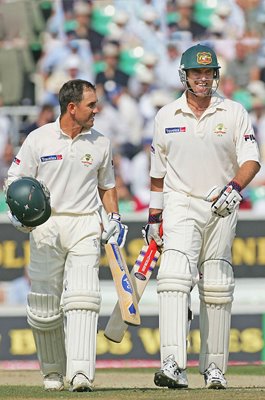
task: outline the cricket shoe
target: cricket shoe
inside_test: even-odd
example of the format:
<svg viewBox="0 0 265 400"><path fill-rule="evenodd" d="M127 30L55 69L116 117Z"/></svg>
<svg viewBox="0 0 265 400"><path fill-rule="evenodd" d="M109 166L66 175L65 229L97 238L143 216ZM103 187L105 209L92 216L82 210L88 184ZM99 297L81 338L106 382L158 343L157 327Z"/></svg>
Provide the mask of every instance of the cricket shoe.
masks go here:
<svg viewBox="0 0 265 400"><path fill-rule="evenodd" d="M49 391L62 391L64 388L63 376L61 374L57 373L51 373L44 376L44 390Z"/></svg>
<svg viewBox="0 0 265 400"><path fill-rule="evenodd" d="M221 370L212 362L206 370L203 375L204 375L205 384L206 388L211 389L226 389L227 387L227 382Z"/></svg>
<svg viewBox="0 0 265 400"><path fill-rule="evenodd" d="M83 374L81 373L77 373L72 380L69 390L73 392L88 392L92 391L92 384L88 378Z"/></svg>
<svg viewBox="0 0 265 400"><path fill-rule="evenodd" d="M161 387L167 387L173 389L180 389L188 387L188 381L186 371L179 369L178 365L173 355L169 355L164 361L161 369L155 373L154 380L155 385Z"/></svg>

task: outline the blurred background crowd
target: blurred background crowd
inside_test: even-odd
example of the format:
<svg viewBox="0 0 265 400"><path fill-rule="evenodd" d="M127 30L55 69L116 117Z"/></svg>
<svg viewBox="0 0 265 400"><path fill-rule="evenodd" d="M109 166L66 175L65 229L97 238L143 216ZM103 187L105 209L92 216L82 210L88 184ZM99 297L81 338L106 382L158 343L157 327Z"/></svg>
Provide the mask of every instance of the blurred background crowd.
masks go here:
<svg viewBox="0 0 265 400"><path fill-rule="evenodd" d="M15 154L28 133L40 126L55 119L58 115L58 91L65 81L76 78L86 79L96 84L100 111L97 116L94 128L111 138L114 152L114 159L120 207L121 212L137 212L147 209L149 201L149 149L152 138L154 116L159 108L182 94L183 90L178 74L178 68L182 52L190 46L199 42L214 47L221 65L220 93L243 104L251 116L262 158L262 169L250 186L244 190L244 199L240 208L265 213L265 0L66 0L0 0L0 188ZM3 194L0 190L0 211L4 212L6 208Z"/></svg>

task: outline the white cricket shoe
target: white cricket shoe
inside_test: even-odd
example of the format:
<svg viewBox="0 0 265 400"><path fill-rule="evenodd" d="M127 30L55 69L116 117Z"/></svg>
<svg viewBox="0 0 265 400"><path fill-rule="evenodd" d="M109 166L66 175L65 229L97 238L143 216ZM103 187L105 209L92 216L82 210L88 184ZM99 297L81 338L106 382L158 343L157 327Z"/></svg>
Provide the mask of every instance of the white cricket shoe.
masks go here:
<svg viewBox="0 0 265 400"><path fill-rule="evenodd" d="M62 391L64 388L63 376L61 374L57 373L51 373L44 376L44 390L51 391Z"/></svg>
<svg viewBox="0 0 265 400"><path fill-rule="evenodd" d="M73 392L88 392L92 391L92 385L88 378L83 374L81 373L77 373L72 380L71 385L69 390Z"/></svg>
<svg viewBox="0 0 265 400"><path fill-rule="evenodd" d="M221 370L212 362L204 373L205 386L209 389L226 389L227 387L227 382Z"/></svg>
<svg viewBox="0 0 265 400"><path fill-rule="evenodd" d="M161 387L166 387L174 389L180 388L179 389L188 387L188 381L186 371L179 369L178 364L177 364L173 355L169 355L164 361L161 369L155 373L154 380L155 385Z"/></svg>

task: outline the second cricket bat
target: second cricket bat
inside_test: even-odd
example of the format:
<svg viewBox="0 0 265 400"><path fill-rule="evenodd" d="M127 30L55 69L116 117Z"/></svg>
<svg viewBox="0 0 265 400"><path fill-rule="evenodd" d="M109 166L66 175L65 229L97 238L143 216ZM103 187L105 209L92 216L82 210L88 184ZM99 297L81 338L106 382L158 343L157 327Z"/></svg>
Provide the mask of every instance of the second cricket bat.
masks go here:
<svg viewBox="0 0 265 400"><path fill-rule="evenodd" d="M131 325L140 325L140 316L134 287L129 274L128 268L117 243L112 243L110 242L105 245L105 249L117 293L118 297L118 301L121 318L124 323Z"/></svg>
<svg viewBox="0 0 265 400"><path fill-rule="evenodd" d="M135 290L137 302L139 302L147 284L151 276L153 270L158 260L160 253L157 248L156 242L153 239L149 245L150 246L143 246L131 272L131 280ZM105 337L114 342L120 343L121 342L128 327L128 323L124 322L124 317L123 319L122 312L119 302L117 302L108 322L104 332Z"/></svg>

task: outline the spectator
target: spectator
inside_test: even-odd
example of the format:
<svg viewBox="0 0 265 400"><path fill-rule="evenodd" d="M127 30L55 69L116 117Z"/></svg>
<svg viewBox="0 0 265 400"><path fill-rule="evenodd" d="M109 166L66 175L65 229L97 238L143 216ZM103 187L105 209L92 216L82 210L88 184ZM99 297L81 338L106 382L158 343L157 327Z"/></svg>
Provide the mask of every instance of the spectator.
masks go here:
<svg viewBox="0 0 265 400"><path fill-rule="evenodd" d="M109 101L110 105L118 111L119 117L118 121L122 121L123 124L125 124L126 128L121 139L121 144L125 146L128 144L136 148L141 144L142 138L143 119L139 112L139 108L137 103L135 99L121 86L110 81L105 83L105 91L106 99ZM123 147L125 152L126 147Z"/></svg>
<svg viewBox="0 0 265 400"><path fill-rule="evenodd" d="M181 56L178 47L177 43L172 41L167 43L165 56L158 60L157 69L157 73L158 79L161 84L165 90L167 90L172 93L177 92L181 92L183 88L177 73L179 66Z"/></svg>
<svg viewBox="0 0 265 400"><path fill-rule="evenodd" d="M93 81L94 74L92 70L93 58L88 41L84 40L73 39L71 35L65 35L65 39L57 41L52 45L46 44L45 46L46 52L44 52L37 65L38 84L39 96L38 103L42 103L46 100L43 98L47 80L54 74L60 74L67 67L66 63L73 59L78 60L78 67L87 78L89 81Z"/></svg>
<svg viewBox="0 0 265 400"><path fill-rule="evenodd" d="M259 70L257 66L256 58L256 54L251 53L249 48L246 43L245 44L243 40L236 42L235 47L235 58L227 64L226 72L226 76L232 78L236 85L237 89L242 88L246 88L249 82L249 81L258 79L259 75Z"/></svg>
<svg viewBox="0 0 265 400"><path fill-rule="evenodd" d="M89 80L90 78L89 74L87 74L87 71L83 68L83 64L80 57L76 54L72 54L67 58L65 62L61 68L56 68L50 76L46 79L45 84L45 89L42 98L43 102L47 102L54 106L54 107L59 105L58 100L58 95L60 88L65 82L69 80L78 79Z"/></svg>
<svg viewBox="0 0 265 400"><path fill-rule="evenodd" d="M176 21L169 24L171 35L174 31L177 32L187 32L191 34L193 41L200 40L207 38L207 28L206 28L194 19L193 15L194 7L194 0L178 0L176 4L177 4L176 9L178 17Z"/></svg>
<svg viewBox="0 0 265 400"><path fill-rule="evenodd" d="M28 134L32 131L40 127L41 126L46 124L55 120L55 116L54 107L52 104L46 103L40 107L40 109L39 113L35 121L28 123L21 128L20 138L20 142L22 143Z"/></svg>
<svg viewBox="0 0 265 400"><path fill-rule="evenodd" d="M0 158L0 213L2 212L6 212L8 208L6 203L5 196L3 189L4 183L7 176L7 173L10 166L14 158L14 150L13 145L9 142L7 143L6 143L4 147L2 156Z"/></svg>
<svg viewBox="0 0 265 400"><path fill-rule="evenodd" d="M0 192L2 191L4 184L4 182L7 176L7 172L14 158L14 149L13 145L9 142L7 142L4 146L2 155L0 158ZM0 208L2 209L6 209L6 205L5 207L3 203Z"/></svg>
<svg viewBox="0 0 265 400"><path fill-rule="evenodd" d="M106 136L110 138L113 148L116 152L121 150L120 146L124 141L124 132L126 132L128 128L127 124L120 117L118 109L114 107L109 103L104 96L99 99L98 106L99 112L96 119L94 123L94 129L102 133Z"/></svg>
<svg viewBox="0 0 265 400"><path fill-rule="evenodd" d="M88 2L76 1L73 7L73 17L76 23L75 34L77 39L85 39L88 41L94 58L98 59L100 55L104 39L104 35L92 28L92 19L93 7L92 2Z"/></svg>
<svg viewBox="0 0 265 400"><path fill-rule="evenodd" d="M0 115L0 159L3 157L5 150L6 145L10 142L11 138L11 128L12 130L11 122L10 118L6 115L2 113ZM3 105L2 99L0 97L0 108L2 104Z"/></svg>
<svg viewBox="0 0 265 400"><path fill-rule="evenodd" d="M103 48L102 53L103 51L103 63L104 61L103 71L97 73L95 79L96 84L99 95L103 95L109 83L118 85L121 87L126 88L129 80L129 75L120 70L118 65L119 61L119 56L120 52L119 47L117 44L110 43L106 43Z"/></svg>
<svg viewBox="0 0 265 400"><path fill-rule="evenodd" d="M142 144L142 150L137 153L131 160L131 184L130 186L132 195L134 196L134 200L136 204L136 211L140 211L149 207L150 195L150 179L149 175L150 165L150 147L152 140L151 136L143 139Z"/></svg>

